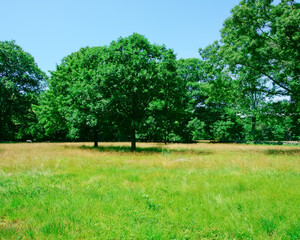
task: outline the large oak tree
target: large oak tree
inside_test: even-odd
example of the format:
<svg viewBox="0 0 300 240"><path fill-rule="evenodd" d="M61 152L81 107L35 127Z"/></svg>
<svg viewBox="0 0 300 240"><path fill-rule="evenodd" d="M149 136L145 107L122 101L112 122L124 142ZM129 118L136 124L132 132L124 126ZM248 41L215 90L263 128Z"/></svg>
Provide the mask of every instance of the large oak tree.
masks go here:
<svg viewBox="0 0 300 240"><path fill-rule="evenodd" d="M299 120L300 104L300 55L299 51L300 47L300 13L299 4L292 0L282 0L277 4L272 0L242 0L239 5L235 6L232 10L232 16L225 20L222 32L222 37L221 41L223 44L221 48L222 55L227 64L243 72L252 72L254 76L259 76L262 86L266 81L268 88L257 89L271 96L287 96L290 98L289 113L293 119L293 130L297 136L299 134L300 124Z"/></svg>
<svg viewBox="0 0 300 240"><path fill-rule="evenodd" d="M131 141L131 149L133 152L136 148L136 132L140 125L148 116L147 110L149 109L151 103L155 102L162 105L162 108L168 109L170 103L167 98L176 97L170 95L169 88L174 87L169 81L177 81L174 76L176 61L175 55L172 50L168 49L164 46L152 44L142 35L136 33L126 38L120 38L110 44L108 51L108 56L106 64L100 69L102 76L102 80L104 92L103 93L108 102L108 105L114 120L117 125L129 134ZM168 131L167 127L163 130Z"/></svg>
<svg viewBox="0 0 300 240"><path fill-rule="evenodd" d="M300 47L300 12L299 5L292 0L283 0L278 4L274 4L272 0L244 0L232 10L232 16L225 20L222 32L222 50L227 63L233 66L241 66L257 72L273 83L274 88L272 93L277 94L291 96L293 101L298 102L300 90L300 55L299 51Z"/></svg>

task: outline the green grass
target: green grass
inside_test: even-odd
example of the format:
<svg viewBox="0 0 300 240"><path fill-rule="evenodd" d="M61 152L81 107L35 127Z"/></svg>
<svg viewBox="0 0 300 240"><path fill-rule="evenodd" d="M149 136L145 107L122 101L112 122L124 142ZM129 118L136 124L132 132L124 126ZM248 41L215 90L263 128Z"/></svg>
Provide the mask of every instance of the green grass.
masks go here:
<svg viewBox="0 0 300 240"><path fill-rule="evenodd" d="M93 148L92 144L74 143L55 144L41 143L39 144L0 144L0 239L300 239L300 209L299 172L300 148L288 146L263 146L228 144L172 144L168 145L149 143L138 143L137 153L129 152L129 143L101 143L99 148Z"/></svg>

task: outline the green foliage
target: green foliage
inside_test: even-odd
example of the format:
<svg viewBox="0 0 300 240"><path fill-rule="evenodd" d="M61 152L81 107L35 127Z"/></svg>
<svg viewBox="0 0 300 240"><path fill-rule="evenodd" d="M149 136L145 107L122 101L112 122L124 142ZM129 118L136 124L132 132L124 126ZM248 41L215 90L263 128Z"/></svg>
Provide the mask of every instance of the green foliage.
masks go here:
<svg viewBox="0 0 300 240"><path fill-rule="evenodd" d="M222 115L221 119L216 121L211 127L212 134L214 139L221 142L238 142L242 140L244 136L243 135L243 125L239 122L238 121L238 116L233 117L235 116Z"/></svg>
<svg viewBox="0 0 300 240"><path fill-rule="evenodd" d="M204 127L205 127L205 123L201 121L196 117L197 118L195 118L188 122L187 129L188 127L189 131L192 135L192 140L194 141L202 139L206 139L207 137Z"/></svg>
<svg viewBox="0 0 300 240"><path fill-rule="evenodd" d="M258 142L268 140L298 140L300 135L299 106L299 19L299 5L292 1L283 0L276 5L270 0L244 0L232 10L232 15L224 23L221 40L199 50L200 59L177 59L172 49L150 43L144 36L136 33L126 38L120 38L106 47L83 48L64 58L56 70L52 72L45 92L40 92L46 77L36 66L32 57L12 42L1 42L0 121L0 140L8 140L23 139L28 136L43 140L93 140L96 147L99 140L108 140L131 141L133 150L135 150L136 140L166 142L174 141L190 142L202 139L218 140L223 142L244 141ZM281 96L287 96L286 100L277 100Z"/></svg>
<svg viewBox="0 0 300 240"><path fill-rule="evenodd" d="M179 59L177 62L177 72L179 77L183 80L185 84L186 98L187 105L179 125L180 129L178 133L181 138L181 141L186 142L194 141L200 139L197 137L204 137L209 136L204 133L202 128L206 123L201 122L205 117L203 112L207 110L206 102L209 96L210 80L206 73L205 63L198 59ZM196 129L198 125L199 129Z"/></svg>
<svg viewBox="0 0 300 240"><path fill-rule="evenodd" d="M105 56L105 49L98 47L91 48L87 47L64 58L61 64L58 66L56 71L51 72L51 77L49 83L49 89L41 99L40 105L37 109L40 120L46 130L46 134L59 137L64 134L71 139L75 139L89 135L93 136L93 132L100 130L100 126L103 121L106 101L102 96L101 81L98 76L98 66L102 63Z"/></svg>
<svg viewBox="0 0 300 240"><path fill-rule="evenodd" d="M152 123L152 129L155 129L157 140L167 140L168 135L172 133L180 112L184 111L184 87L182 79L178 78L176 74L176 58L172 50L168 49L164 46L152 45L143 35L134 34L126 38L121 38L111 43L109 47L102 48L98 47L90 48L84 48L66 57L55 71L51 72L51 78L49 82L49 90L41 97L40 104L36 109L40 118L40 123L44 126L47 135L59 138L64 136L73 139L82 139L88 135L95 135L95 146L98 138L98 133L110 135L109 139L116 137L128 140L129 135L134 147L136 139L136 131L140 130L139 136L150 134L141 127Z"/></svg>
<svg viewBox="0 0 300 240"><path fill-rule="evenodd" d="M233 72L239 75L237 89L242 90L238 100L243 111L248 116L252 116L252 140L256 140L256 128L259 124L257 121L259 109L263 106L260 104L268 99L278 96L289 96L290 100L289 111L285 113L285 118L292 120L291 127L293 139L297 139L300 134L299 116L300 108L299 102L300 82L299 78L300 60L299 51L300 45L300 16L299 5L292 1L283 0L276 4L271 0L246 1L244 0L232 10L232 16L225 20L222 31L222 44L220 50L223 59ZM282 138L285 132L278 122L275 128L278 128L278 134L270 135L277 138ZM259 123L264 126L261 130L269 123Z"/></svg>
<svg viewBox="0 0 300 240"><path fill-rule="evenodd" d="M143 121L149 117L148 112L158 112L161 114L153 114L152 119L156 129L159 128L164 136L168 133L175 119L172 108L176 108L176 103L175 99L180 99L180 85L177 85L176 76L175 55L172 50L168 49L164 46L153 45L143 36L138 34L134 34L126 38L121 38L111 43L108 49L108 54L106 64L102 66L101 74L105 100L107 100L109 109L115 109L111 113L116 124L128 133L131 139L132 145L132 150L135 150L136 131L141 125Z"/></svg>
<svg viewBox="0 0 300 240"><path fill-rule="evenodd" d="M222 32L222 41L224 44L222 48L226 62L232 66L242 66L243 68L250 69L258 74L260 74L273 83L274 88L269 92L279 94L292 96L292 101L299 105L299 94L300 90L299 75L299 64L300 58L299 54L300 44L300 12L298 8L294 6L294 1L283 0L279 3L275 5L272 0L252 0L246 1L244 0L232 10L232 16L225 20Z"/></svg>
<svg viewBox="0 0 300 240"><path fill-rule="evenodd" d="M43 87L46 77L46 76L38 67L35 62L33 57L28 53L24 52L20 46L16 45L14 41L0 41L0 141L14 140L19 139L31 138L33 133L34 125L37 122L35 114L32 108L32 104L36 104L38 96Z"/></svg>
<svg viewBox="0 0 300 240"><path fill-rule="evenodd" d="M271 140L277 141L297 139L296 133L293 128L293 113L290 112L290 102L286 101L281 101L279 102L270 102L262 108L262 114L258 117L260 117L260 124L259 122L260 133L259 140L266 140L273 141Z"/></svg>

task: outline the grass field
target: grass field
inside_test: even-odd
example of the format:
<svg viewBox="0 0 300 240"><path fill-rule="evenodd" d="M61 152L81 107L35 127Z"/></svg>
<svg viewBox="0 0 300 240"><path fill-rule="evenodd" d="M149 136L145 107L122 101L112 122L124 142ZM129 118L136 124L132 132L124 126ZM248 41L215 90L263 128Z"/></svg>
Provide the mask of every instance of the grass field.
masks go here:
<svg viewBox="0 0 300 240"><path fill-rule="evenodd" d="M219 144L170 144L166 146L153 143L137 143L137 153L129 152L129 143L102 143L98 149L93 148L91 143L29 143L27 144L0 144L0 239L219 239L300 239L300 179L299 174L300 148L296 146L278 146Z"/></svg>

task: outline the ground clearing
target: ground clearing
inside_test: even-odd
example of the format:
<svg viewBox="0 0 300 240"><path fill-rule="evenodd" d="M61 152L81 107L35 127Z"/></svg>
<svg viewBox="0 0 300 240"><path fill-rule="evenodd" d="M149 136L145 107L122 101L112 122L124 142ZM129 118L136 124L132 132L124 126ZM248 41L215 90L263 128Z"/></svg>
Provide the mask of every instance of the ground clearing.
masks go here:
<svg viewBox="0 0 300 240"><path fill-rule="evenodd" d="M137 153L129 153L129 143L105 143L95 150L89 143L29 143L25 144L0 144L0 239L129 239L300 239L299 176L300 148L296 146L274 146L200 143L196 144L171 144L137 143Z"/></svg>

